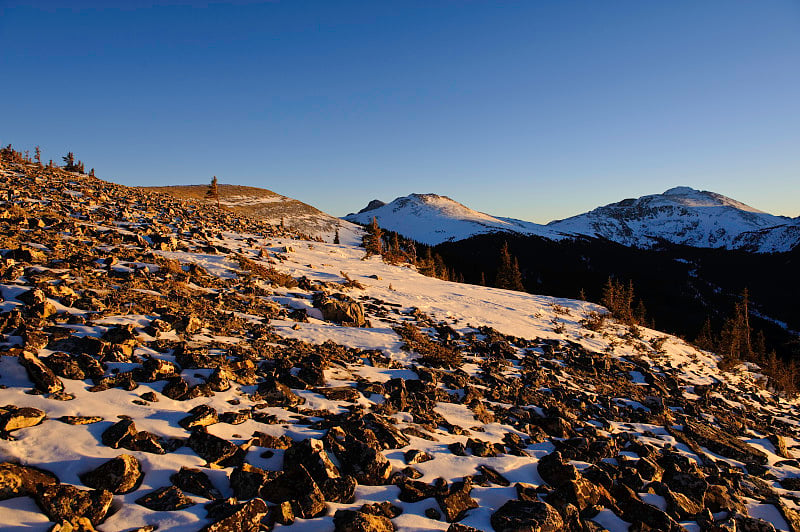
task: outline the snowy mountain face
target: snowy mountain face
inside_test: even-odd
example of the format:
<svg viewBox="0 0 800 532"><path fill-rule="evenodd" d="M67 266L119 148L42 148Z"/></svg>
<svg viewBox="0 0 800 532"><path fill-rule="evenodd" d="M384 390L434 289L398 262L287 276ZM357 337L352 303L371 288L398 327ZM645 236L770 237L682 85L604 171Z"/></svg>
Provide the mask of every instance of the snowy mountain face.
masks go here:
<svg viewBox="0 0 800 532"><path fill-rule="evenodd" d="M722 195L707 191L701 191L686 187L677 187L660 194L625 200L598 208L590 212L566 219L549 223L548 227L565 232L604 238L625 245L649 249L660 240L696 247L739 249L756 252L769 252L788 251L800 243L800 220L768 214Z"/></svg>
<svg viewBox="0 0 800 532"><path fill-rule="evenodd" d="M771 215L716 193L684 187L677 187L660 194L625 200L598 208L587 213L541 225L520 220L493 216L473 210L447 197L433 194L413 194L383 205L375 200L365 209L344 219L361 224L369 223L374 216L381 226L421 242L433 245L448 241L461 240L479 234L493 232L510 232L559 240L572 236L584 236L602 238L632 247L649 248L661 241L697 247L739 249L755 252L776 252L787 251L800 244L800 220Z"/></svg>
<svg viewBox="0 0 800 532"><path fill-rule="evenodd" d="M284 196L263 188L224 184L220 184L218 188L220 196L220 205L231 211L259 218L272 225L291 224L290 228L315 238L320 238L328 242L332 242L338 229L341 243L359 243L363 232L360 227L332 216L298 200ZM183 186L143 187L143 190L166 193L178 198L212 204L217 202L206 197L208 185L190 185Z"/></svg>
<svg viewBox="0 0 800 532"><path fill-rule="evenodd" d="M473 210L447 197L434 194L412 194L405 197L400 197L387 204L374 200L367 207L358 213L346 215L345 219L354 223L367 224L375 217L381 227L394 231L420 242L431 245L468 238L477 234L496 232L509 232L538 235L556 239L565 237L557 231L538 224L507 218L499 218Z"/></svg>
<svg viewBox="0 0 800 532"><path fill-rule="evenodd" d="M797 496L800 486L800 413L796 404L766 390L756 367L744 364L723 372L718 357L660 332L597 319L600 307L589 303L442 281L364 254L361 248L295 239L286 229L221 210L57 170L14 164L0 170L0 319L0 524L8 530L168 530L172 532L281 530L314 531L373 530L377 531L636 530L800 530Z"/></svg>

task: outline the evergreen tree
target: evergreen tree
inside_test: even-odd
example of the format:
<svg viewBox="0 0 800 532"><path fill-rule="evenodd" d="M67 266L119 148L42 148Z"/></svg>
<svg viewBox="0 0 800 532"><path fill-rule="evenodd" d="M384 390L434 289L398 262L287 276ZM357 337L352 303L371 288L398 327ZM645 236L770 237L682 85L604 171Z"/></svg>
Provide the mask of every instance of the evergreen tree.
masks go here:
<svg viewBox="0 0 800 532"><path fill-rule="evenodd" d="M67 171L75 171L75 158L73 152L68 152L66 156L62 157L63 161L65 164L64 169Z"/></svg>
<svg viewBox="0 0 800 532"><path fill-rule="evenodd" d="M522 276L519 267L517 259L513 257L510 252L506 241L500 251L500 265L497 272L495 286L499 288L520 291L525 291L522 281Z"/></svg>
<svg viewBox="0 0 800 532"><path fill-rule="evenodd" d="M372 222L367 227L363 242L366 250L366 256L368 257L374 255L382 255L383 247L383 232L379 226L376 217L373 217Z"/></svg>
<svg viewBox="0 0 800 532"><path fill-rule="evenodd" d="M703 350L712 351L716 350L717 346L717 342L715 339L710 318L707 318L704 324L694 342L696 346Z"/></svg>
<svg viewBox="0 0 800 532"><path fill-rule="evenodd" d="M41 166L41 151L39 146L36 146L35 149L35 161L37 164Z"/></svg>
<svg viewBox="0 0 800 532"><path fill-rule="evenodd" d="M604 306L613 314L617 308L617 299L618 283L611 277L609 277L606 282L602 290L601 303Z"/></svg>
<svg viewBox="0 0 800 532"><path fill-rule="evenodd" d="M340 240L339 229L337 228L335 232L335 234L333 242L335 244L340 244Z"/></svg>
<svg viewBox="0 0 800 532"><path fill-rule="evenodd" d="M424 246L424 250L421 258L418 263L418 270L421 274L426 276L433 277L436 275L435 269L435 265L431 246Z"/></svg>
<svg viewBox="0 0 800 532"><path fill-rule="evenodd" d="M217 206L219 209L220 205L220 199L217 176L213 176L212 180L205 195L206 199L216 200Z"/></svg>

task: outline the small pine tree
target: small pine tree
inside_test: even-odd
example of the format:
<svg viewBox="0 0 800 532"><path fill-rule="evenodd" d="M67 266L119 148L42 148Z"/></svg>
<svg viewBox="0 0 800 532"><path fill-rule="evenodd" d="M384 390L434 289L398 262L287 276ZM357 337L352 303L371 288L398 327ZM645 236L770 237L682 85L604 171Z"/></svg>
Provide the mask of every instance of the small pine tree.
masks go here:
<svg viewBox="0 0 800 532"><path fill-rule="evenodd" d="M63 161L65 164L64 169L67 171L74 171L75 167L75 158L73 152L68 152L66 156L62 157Z"/></svg>
<svg viewBox="0 0 800 532"><path fill-rule="evenodd" d="M510 254L508 244L506 241L500 251L500 265L497 272L496 283L496 287L504 289L520 291L525 291L522 281L522 276L517 259Z"/></svg>
<svg viewBox="0 0 800 532"><path fill-rule="evenodd" d="M709 351L714 351L717 347L717 342L715 339L710 318L707 318L698 335L695 339L694 343L698 348Z"/></svg>
<svg viewBox="0 0 800 532"><path fill-rule="evenodd" d="M333 241L334 244L340 244L340 240L339 229L337 228L335 232L335 235Z"/></svg>
<svg viewBox="0 0 800 532"><path fill-rule="evenodd" d="M220 199L217 176L213 176L213 178L209 186L205 196L208 199L215 200L219 209L220 207ZM282 224L283 226L283 219Z"/></svg>
<svg viewBox="0 0 800 532"><path fill-rule="evenodd" d="M366 229L366 233L364 237L364 246L366 250L366 256L369 257L373 255L381 255L383 250L383 231L379 226L376 217L373 218L370 224Z"/></svg>
<svg viewBox="0 0 800 532"><path fill-rule="evenodd" d="M39 165L41 166L41 151L39 146L37 145L35 148L35 162Z"/></svg>

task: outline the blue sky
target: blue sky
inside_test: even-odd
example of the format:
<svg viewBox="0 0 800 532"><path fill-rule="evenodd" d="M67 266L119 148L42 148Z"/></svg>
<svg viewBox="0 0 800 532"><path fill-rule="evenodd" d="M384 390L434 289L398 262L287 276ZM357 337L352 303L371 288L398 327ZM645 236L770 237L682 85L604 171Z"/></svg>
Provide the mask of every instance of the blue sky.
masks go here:
<svg viewBox="0 0 800 532"><path fill-rule="evenodd" d="M261 186L300 199L338 216L357 210L375 197L387 201L413 192L445 194L483 212L541 222L573 215L606 203L683 185L713 190L778 215L800 216L800 1L753 1L586 2L375 1L173 2L69 2L0 0L1 141L26 150L41 144L45 158L56 159L71 149L103 178L130 185L207 183L214 174L221 182Z"/></svg>

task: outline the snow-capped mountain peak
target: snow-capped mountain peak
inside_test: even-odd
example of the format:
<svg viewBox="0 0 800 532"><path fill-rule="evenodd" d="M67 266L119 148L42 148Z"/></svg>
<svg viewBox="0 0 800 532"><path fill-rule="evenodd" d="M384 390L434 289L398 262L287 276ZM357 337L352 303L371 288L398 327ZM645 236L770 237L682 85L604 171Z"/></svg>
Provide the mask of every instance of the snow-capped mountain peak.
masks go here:
<svg viewBox="0 0 800 532"><path fill-rule="evenodd" d="M448 241L462 240L483 233L506 232L538 236L558 240L568 237L585 236L610 240L627 246L649 248L662 241L697 247L739 249L756 252L776 252L787 251L800 244L800 220L770 214L718 193L678 185L662 193L627 199L599 207L589 212L543 225L516 219L495 216L474 210L446 196L434 194L413 194L397 198L387 205L376 199L358 213L348 215L345 220L366 225L375 217L380 226L421 242L433 245Z"/></svg>
<svg viewBox="0 0 800 532"><path fill-rule="evenodd" d="M516 219L495 217L472 209L446 196L431 193L423 194L414 193L403 197L399 197L386 205L374 199L368 206L357 213L346 215L345 220L356 223L367 224L375 217L380 226L426 244L434 245L444 242L464 239L479 234L494 232L506 232L545 235L554 239L564 238L559 233L541 225ZM371 208L374 204L379 206Z"/></svg>
<svg viewBox="0 0 800 532"><path fill-rule="evenodd" d="M738 249L760 252L786 251L800 243L800 226L796 220L769 214L718 193L681 186L667 190L662 194L648 195L605 205L583 214L549 223L548 227L564 232L603 238L626 245L647 248L661 241L698 247Z"/></svg>

